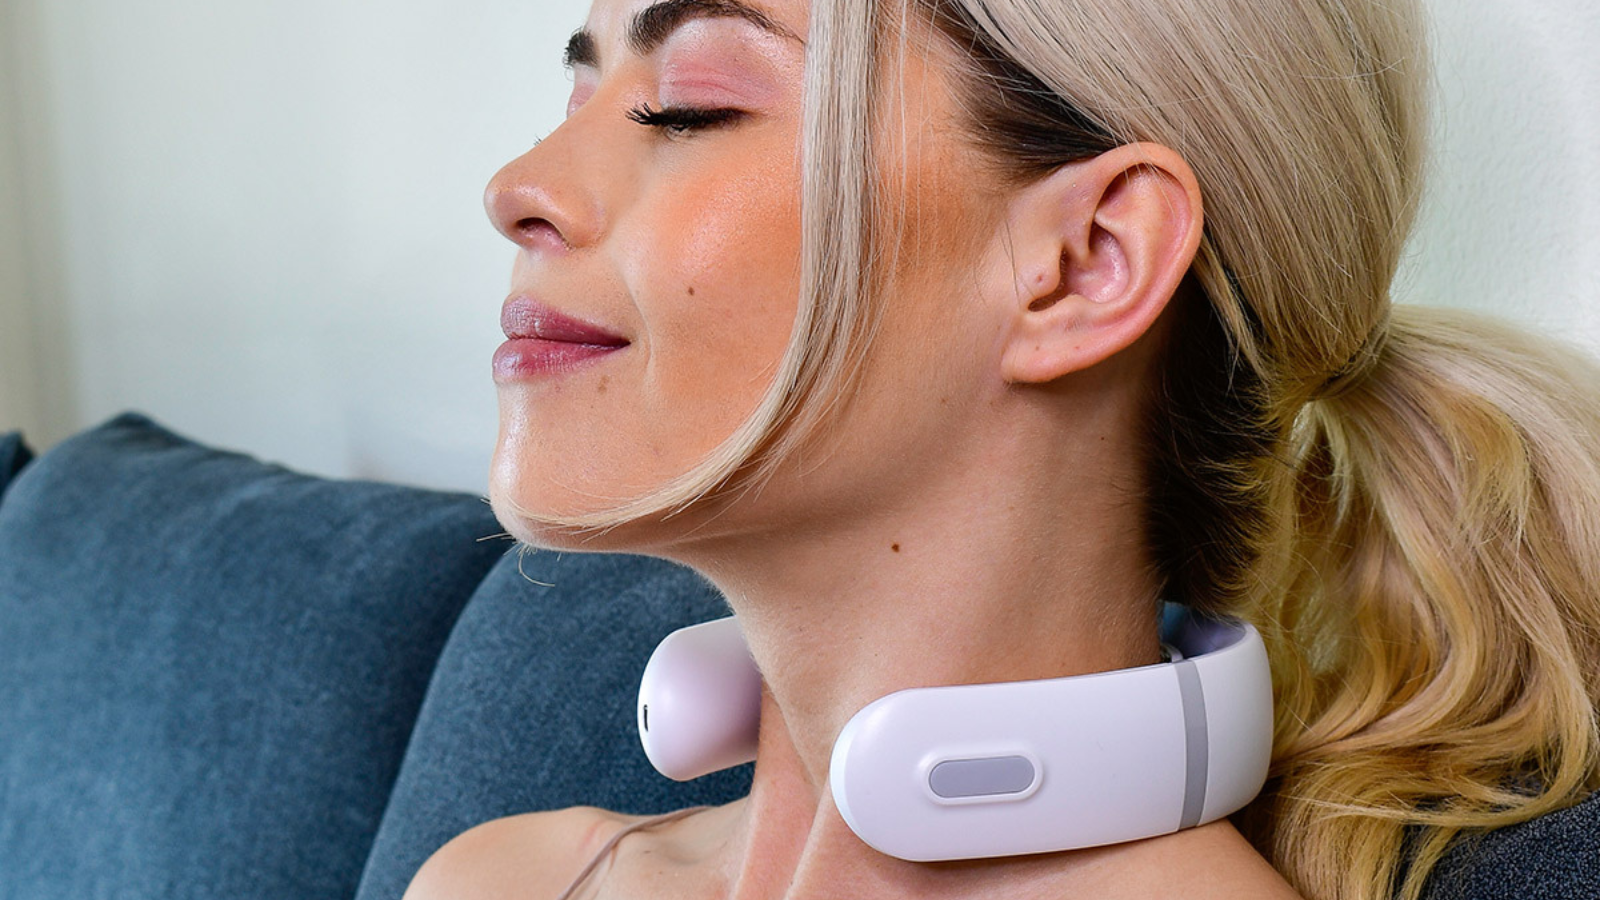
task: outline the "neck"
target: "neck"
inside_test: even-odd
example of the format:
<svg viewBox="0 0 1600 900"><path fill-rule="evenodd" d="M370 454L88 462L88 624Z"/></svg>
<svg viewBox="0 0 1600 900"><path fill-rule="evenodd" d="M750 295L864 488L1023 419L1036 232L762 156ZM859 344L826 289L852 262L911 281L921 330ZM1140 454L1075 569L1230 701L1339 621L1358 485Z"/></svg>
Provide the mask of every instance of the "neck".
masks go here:
<svg viewBox="0 0 1600 900"><path fill-rule="evenodd" d="M832 804L827 772L835 739L853 714L880 697L905 688L1055 678L1158 662L1157 588L1142 548L1137 508L1120 490L1056 489L1042 503L1043 480L1006 491L958 483L919 490L916 504L886 505L880 514L838 517L851 527L787 529L782 540L729 548L688 560L716 583L737 613L766 683L758 764L744 828L746 847L734 897L802 896L792 889L808 870L823 884L862 885L883 879L886 895L938 894L925 880L949 869L912 866L874 853L851 834ZM832 881L844 870L856 873L849 882Z"/></svg>
<svg viewBox="0 0 1600 900"><path fill-rule="evenodd" d="M952 519L930 516L892 526L868 523L859 533L836 534L803 550L792 542L778 561L769 557L759 573L713 573L737 614L812 789L824 784L833 742L851 716L875 699L905 688L1053 678L1143 665L1159 659L1155 584L1127 543L1088 528L1072 539L1059 524L1047 531L1026 526L1014 517L1004 526L974 529L951 525ZM1005 516L978 516L974 521L1005 522Z"/></svg>
<svg viewBox="0 0 1600 900"><path fill-rule="evenodd" d="M827 777L833 744L848 720L871 701L906 688L1054 678L1144 665L1159 661L1157 582L1144 545L1141 502L1127 461L1137 459L1137 429L1120 414L1099 418L1085 411L1080 438L1063 441L1060 429L1016 434L943 449L939 471L917 470L897 482L889 477L837 495L862 498L851 509L788 519L781 531L744 530L673 554L709 577L724 593L739 618L766 685L756 776L743 830L746 842L735 897L804 896L797 886L812 871L820 885L861 884L854 896L872 896L866 881L829 879L845 871L886 877L884 895L938 895L924 879L952 869L910 865L878 854L854 837L833 806ZM979 867L997 873L1009 865Z"/></svg>
<svg viewBox="0 0 1600 900"><path fill-rule="evenodd" d="M746 843L732 897L809 897L800 884L813 877L823 897L850 883L853 896L904 896L939 896L941 883L955 896L975 894L973 867L917 866L879 855L854 838L833 805L827 776L833 743L849 718L873 700L904 688L1051 678L1151 664L1159 659L1155 585L1138 548L1138 529L1083 494L1061 498L1051 522L1029 521L1015 511L1040 506L989 495L995 508L867 521L856 531L788 536L782 552L768 552L761 566L701 565L731 600L766 682L758 763L744 824ZM1036 861L980 867L992 877L1017 878ZM1066 522L1098 523L1095 527L1067 528ZM965 527L962 522L990 522L983 528Z"/></svg>

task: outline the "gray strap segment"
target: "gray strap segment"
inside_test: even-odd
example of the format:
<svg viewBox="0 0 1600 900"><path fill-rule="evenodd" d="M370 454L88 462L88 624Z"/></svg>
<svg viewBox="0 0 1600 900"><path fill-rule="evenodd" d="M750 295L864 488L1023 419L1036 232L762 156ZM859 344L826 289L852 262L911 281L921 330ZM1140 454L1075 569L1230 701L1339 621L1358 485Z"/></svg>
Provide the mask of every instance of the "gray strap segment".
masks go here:
<svg viewBox="0 0 1600 900"><path fill-rule="evenodd" d="M1187 829L1199 824L1204 807L1209 760L1209 745L1205 699L1199 674L1193 661L1186 659L1173 664L1178 680L1185 724L1186 757L1185 795L1179 829Z"/></svg>

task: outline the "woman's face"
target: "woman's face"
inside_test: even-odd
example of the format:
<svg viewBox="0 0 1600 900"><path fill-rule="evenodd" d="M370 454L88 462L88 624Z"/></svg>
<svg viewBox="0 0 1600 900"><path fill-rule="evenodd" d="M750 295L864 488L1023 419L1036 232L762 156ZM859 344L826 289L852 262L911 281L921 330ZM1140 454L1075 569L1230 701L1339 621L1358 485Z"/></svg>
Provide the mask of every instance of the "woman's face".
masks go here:
<svg viewBox="0 0 1600 900"><path fill-rule="evenodd" d="M553 536L518 518L507 503L546 517L599 512L649 491L692 468L749 416L772 379L789 340L799 292L801 108L808 5L804 0L762 0L749 7L726 0L596 0L585 27L568 46L574 86L563 125L496 175L486 194L489 216L518 249L502 321L511 337L494 358L501 427L491 477L491 495L502 522L523 541L549 544ZM950 315L929 315L928 303L949 301L954 271L984 189L957 155L967 152L933 108L943 83L910 64L902 74L907 93L897 108L927 136L905 157L916 195L897 274L890 289L891 305L871 366L889 383L938 380L929 371L952 373L950 335L982 352L985 337ZM880 428L914 428L918 413L904 392L882 392L867 419ZM918 265L936 253L938 265ZM869 438L855 452L871 453Z"/></svg>

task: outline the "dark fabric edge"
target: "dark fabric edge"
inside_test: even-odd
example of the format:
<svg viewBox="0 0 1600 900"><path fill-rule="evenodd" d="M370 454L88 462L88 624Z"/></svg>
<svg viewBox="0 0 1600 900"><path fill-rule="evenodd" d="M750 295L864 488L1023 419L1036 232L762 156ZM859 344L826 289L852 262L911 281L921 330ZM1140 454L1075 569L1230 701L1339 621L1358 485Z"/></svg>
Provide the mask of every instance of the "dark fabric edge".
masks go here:
<svg viewBox="0 0 1600 900"><path fill-rule="evenodd" d="M0 500L3 500L7 488L36 456L26 441L22 432L13 431L0 436Z"/></svg>

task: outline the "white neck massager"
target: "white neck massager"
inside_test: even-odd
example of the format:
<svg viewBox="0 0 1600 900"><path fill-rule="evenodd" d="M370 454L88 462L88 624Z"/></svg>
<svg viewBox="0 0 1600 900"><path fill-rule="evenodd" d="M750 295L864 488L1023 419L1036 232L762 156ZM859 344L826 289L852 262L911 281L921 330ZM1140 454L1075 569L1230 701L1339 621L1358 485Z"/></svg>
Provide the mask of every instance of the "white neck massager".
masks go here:
<svg viewBox="0 0 1600 900"><path fill-rule="evenodd" d="M1236 620L1201 617L1168 603L1161 632L1173 661L1138 668L1046 680L900 690L867 705L848 722L834 745L829 777L835 804L854 834L881 853L911 861L975 859L1067 850L1154 837L1217 820L1245 806L1264 785L1272 743L1272 692L1264 645L1254 627ZM676 631L659 645L644 672L637 710L645 753L659 772L680 782L755 759L762 681L733 617Z"/></svg>

